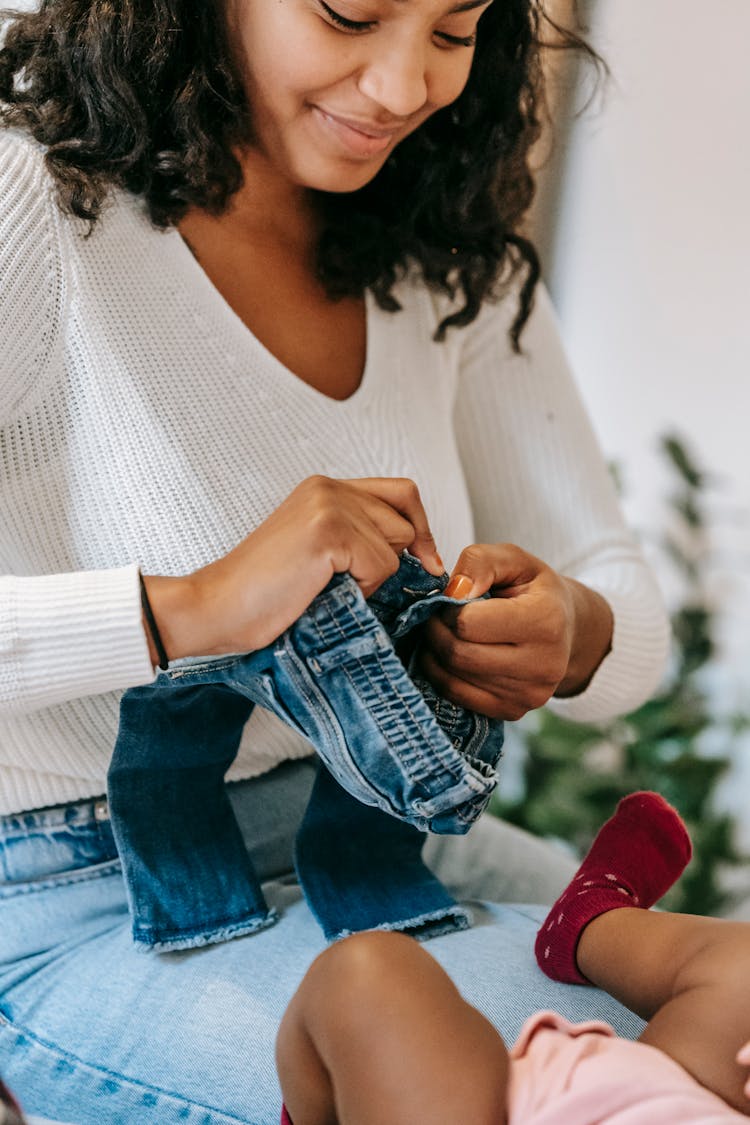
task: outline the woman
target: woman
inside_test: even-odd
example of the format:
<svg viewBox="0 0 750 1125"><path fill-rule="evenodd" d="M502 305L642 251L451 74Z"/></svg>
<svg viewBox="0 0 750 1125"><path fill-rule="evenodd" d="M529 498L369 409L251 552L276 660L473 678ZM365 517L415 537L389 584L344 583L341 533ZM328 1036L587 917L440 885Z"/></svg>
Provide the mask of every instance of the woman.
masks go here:
<svg viewBox="0 0 750 1125"><path fill-rule="evenodd" d="M0 671L3 894L0 934L0 1070L30 1111L78 1122L271 1122L278 1113L273 1044L280 1013L323 941L290 878L292 838L311 783L310 746L257 708L229 777L232 800L281 921L259 934L188 954L138 955L130 942L127 904L103 797L121 690L151 680L162 658L257 649L288 627L336 571L350 571L367 595L395 570L405 547L437 574L445 556L458 597L492 591L492 598L430 623L423 643L422 668L445 697L493 717L513 719L551 698L568 715L595 720L634 707L654 687L662 668L668 630L653 580L621 521L610 481L567 371L532 249L518 231L533 191L526 158L537 129L540 12L527 0L453 4L451 0L250 0L193 6L51 0L39 12L12 18L0 56L0 96L8 129L0 134L0 244L2 351L0 362ZM434 939L430 951L509 1037L531 1010L552 1004L571 1018L601 1013L625 1031L636 1026L596 998L541 985L531 965L533 915L490 905L477 909L474 929Z"/></svg>

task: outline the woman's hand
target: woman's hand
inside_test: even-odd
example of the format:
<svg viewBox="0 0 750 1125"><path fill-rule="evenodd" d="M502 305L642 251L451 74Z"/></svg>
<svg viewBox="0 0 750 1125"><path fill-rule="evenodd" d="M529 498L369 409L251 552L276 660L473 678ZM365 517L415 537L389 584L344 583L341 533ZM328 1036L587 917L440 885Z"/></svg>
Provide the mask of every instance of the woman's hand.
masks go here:
<svg viewBox="0 0 750 1125"><path fill-rule="evenodd" d="M319 476L305 479L267 519L226 556L183 578L148 577L145 584L168 657L251 651L270 643L295 621L336 572L351 572L366 597L398 569L400 552L406 548L435 576L444 573L416 484L404 478L373 478L345 481Z"/></svg>
<svg viewBox="0 0 750 1125"><path fill-rule="evenodd" d="M562 576L534 556L511 544L473 545L462 552L447 591L459 598L491 593L493 597L458 608L448 608L427 623L420 653L420 668L442 695L461 705L494 718L515 719L545 703L554 693L560 696L576 695L585 687L611 646L613 619L607 600L573 579Z"/></svg>

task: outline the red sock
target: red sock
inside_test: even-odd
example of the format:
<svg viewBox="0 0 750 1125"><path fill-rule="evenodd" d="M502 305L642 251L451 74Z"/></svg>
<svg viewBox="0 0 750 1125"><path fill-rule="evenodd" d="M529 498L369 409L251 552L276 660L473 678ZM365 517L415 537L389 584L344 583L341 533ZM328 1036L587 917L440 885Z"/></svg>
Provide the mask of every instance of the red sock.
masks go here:
<svg viewBox="0 0 750 1125"><path fill-rule="evenodd" d="M578 970L575 954L580 935L587 924L601 914L619 907L651 907L662 897L678 878L690 860L692 848L686 828L678 814L661 796L652 792L636 792L622 799L612 817L599 832L575 877L555 903L536 936L535 953L539 966L552 979L573 983L589 983Z"/></svg>

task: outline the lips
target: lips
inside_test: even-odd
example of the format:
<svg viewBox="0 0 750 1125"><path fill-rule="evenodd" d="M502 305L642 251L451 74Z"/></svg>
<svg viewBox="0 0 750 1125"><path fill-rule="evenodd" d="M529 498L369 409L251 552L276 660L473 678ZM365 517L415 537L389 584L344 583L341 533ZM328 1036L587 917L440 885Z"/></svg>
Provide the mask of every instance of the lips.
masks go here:
<svg viewBox="0 0 750 1125"><path fill-rule="evenodd" d="M333 113L318 106L312 106L314 116L329 137L353 155L365 158L380 154L388 148L401 127L388 129L371 123Z"/></svg>

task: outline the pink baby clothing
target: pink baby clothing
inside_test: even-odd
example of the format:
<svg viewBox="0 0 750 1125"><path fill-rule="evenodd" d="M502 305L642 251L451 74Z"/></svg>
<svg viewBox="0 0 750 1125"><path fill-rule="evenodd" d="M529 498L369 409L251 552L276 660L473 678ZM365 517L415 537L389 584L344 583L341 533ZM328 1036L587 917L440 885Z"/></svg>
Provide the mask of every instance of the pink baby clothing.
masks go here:
<svg viewBox="0 0 750 1125"><path fill-rule="evenodd" d="M619 1038L608 1024L596 1021L574 1024L554 1012L543 1010L528 1019L510 1053L509 1104L508 1125L714 1125L747 1122L747 1118L698 1083L681 1066L657 1048Z"/></svg>

